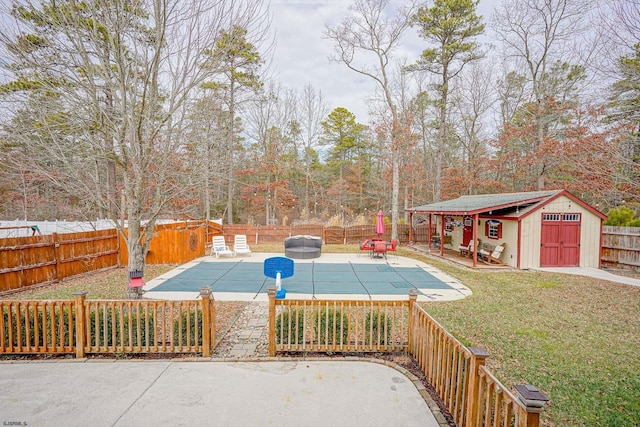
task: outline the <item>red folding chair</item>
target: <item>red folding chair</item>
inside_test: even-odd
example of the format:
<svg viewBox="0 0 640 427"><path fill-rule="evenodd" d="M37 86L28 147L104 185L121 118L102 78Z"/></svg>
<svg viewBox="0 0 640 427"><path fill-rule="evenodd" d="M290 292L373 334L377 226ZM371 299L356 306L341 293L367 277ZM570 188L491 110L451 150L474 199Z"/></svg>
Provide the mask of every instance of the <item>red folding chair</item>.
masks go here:
<svg viewBox="0 0 640 427"><path fill-rule="evenodd" d="M373 250L374 257L376 255L384 256L385 260L387 256L387 254L386 256L387 250L387 245L385 241L376 241Z"/></svg>
<svg viewBox="0 0 640 427"><path fill-rule="evenodd" d="M393 252L397 259L397 253L396 249L397 247L397 243L398 243L396 239L393 239L389 248L387 248L388 253L389 252Z"/></svg>
<svg viewBox="0 0 640 427"><path fill-rule="evenodd" d="M360 246L360 252L358 255L359 258L360 254L366 251L371 255L371 251L373 251L373 243L370 239L366 239Z"/></svg>

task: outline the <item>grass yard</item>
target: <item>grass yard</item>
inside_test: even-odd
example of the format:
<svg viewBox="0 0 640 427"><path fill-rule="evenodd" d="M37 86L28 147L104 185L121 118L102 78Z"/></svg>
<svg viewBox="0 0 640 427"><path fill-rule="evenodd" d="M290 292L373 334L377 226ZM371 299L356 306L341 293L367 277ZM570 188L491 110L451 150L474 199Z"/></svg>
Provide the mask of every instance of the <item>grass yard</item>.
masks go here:
<svg viewBox="0 0 640 427"><path fill-rule="evenodd" d="M487 364L506 386L529 383L538 387L551 399L543 416L543 424L547 426L640 426L640 359L638 352L640 341L640 288L577 276L537 272L503 271L496 272L474 271L400 248L397 255L410 257L432 264L460 280L473 291L473 295L463 300L437 303L422 303L423 307L447 329L466 345L483 347L491 354ZM74 291L87 290L89 299L119 299L125 297L128 276L125 268L107 271L34 290L8 295L4 299L70 299ZM226 331L245 303L216 302L218 333ZM283 244L251 245L254 252L284 253ZM176 266L146 266L145 276L150 279L162 274ZM324 245L324 252L358 252L356 245Z"/></svg>
<svg viewBox="0 0 640 427"><path fill-rule="evenodd" d="M487 364L506 386L531 383L541 389L550 400L544 415L544 426L640 426L640 358L637 353L640 342L640 288L578 276L538 272L479 272L463 269L422 256L414 257L434 265L459 279L473 291L473 295L463 300L437 303L422 303L423 307L449 331L466 345L484 347L491 354Z"/></svg>

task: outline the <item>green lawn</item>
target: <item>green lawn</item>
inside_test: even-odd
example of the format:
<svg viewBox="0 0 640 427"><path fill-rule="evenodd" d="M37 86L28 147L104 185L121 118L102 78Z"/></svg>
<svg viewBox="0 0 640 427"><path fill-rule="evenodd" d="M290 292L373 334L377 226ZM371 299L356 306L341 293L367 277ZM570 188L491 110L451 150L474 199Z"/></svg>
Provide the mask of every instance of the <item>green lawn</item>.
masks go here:
<svg viewBox="0 0 640 427"><path fill-rule="evenodd" d="M506 386L529 383L539 387L550 400L543 418L545 426L640 426L640 357L638 353L640 341L640 288L577 276L537 272L476 272L435 261L431 258L416 256L416 258L434 265L459 279L473 291L473 295L463 300L437 303L423 303L423 307L449 331L467 345L484 347L491 354L487 364Z"/></svg>
<svg viewBox="0 0 640 427"><path fill-rule="evenodd" d="M435 303L422 303L423 307L448 330L467 345L485 348L490 354L487 364L505 385L532 384L541 389L550 400L543 416L543 424L549 426L640 426L640 288L579 276L527 271L472 271L400 248L398 255L411 257L433 265L457 278L473 291L473 295L463 300ZM323 252L354 252L358 249L353 245L324 245ZM278 251L281 245L265 246L261 251Z"/></svg>
<svg viewBox="0 0 640 427"><path fill-rule="evenodd" d="M74 299L73 293L83 291L88 292L87 299L126 299L127 287L129 280L127 268L116 268L82 276L68 279L62 282L17 293L9 294L0 299L23 300L35 299L39 300ZM147 265L144 271L145 281L159 276L177 267L177 265Z"/></svg>
<svg viewBox="0 0 640 427"><path fill-rule="evenodd" d="M465 344L484 348L491 354L487 364L506 386L529 383L538 387L551 399L543 416L544 426L640 426L640 288L577 276L526 271L473 271L400 249L398 255L411 257L431 264L457 278L474 292L472 296L458 301L422 304L427 311ZM117 269L54 285L5 297L13 299L46 299L69 298L76 290L87 290L90 298L125 298L128 277L125 269ZM146 266L145 277L150 280L175 266ZM324 245L323 252L357 252L355 245ZM252 251L282 253L282 244L252 245Z"/></svg>

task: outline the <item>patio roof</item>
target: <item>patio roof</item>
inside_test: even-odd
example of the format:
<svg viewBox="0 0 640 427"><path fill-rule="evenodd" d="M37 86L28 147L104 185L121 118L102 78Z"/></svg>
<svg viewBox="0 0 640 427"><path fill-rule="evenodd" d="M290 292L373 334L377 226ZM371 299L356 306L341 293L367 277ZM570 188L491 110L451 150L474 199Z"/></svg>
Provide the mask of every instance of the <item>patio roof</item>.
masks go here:
<svg viewBox="0 0 640 427"><path fill-rule="evenodd" d="M419 206L405 209L406 212L417 213L445 214L454 215L469 215L482 213L514 206L518 206L535 203L552 198L566 191L564 190L550 190L546 191L524 192L514 193L492 194L462 196L456 199Z"/></svg>

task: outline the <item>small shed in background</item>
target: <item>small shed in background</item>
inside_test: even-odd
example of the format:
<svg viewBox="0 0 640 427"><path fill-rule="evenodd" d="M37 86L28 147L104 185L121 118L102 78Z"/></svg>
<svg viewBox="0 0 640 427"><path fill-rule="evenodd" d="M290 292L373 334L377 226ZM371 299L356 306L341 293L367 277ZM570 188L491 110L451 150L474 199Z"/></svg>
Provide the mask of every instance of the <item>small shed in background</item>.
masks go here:
<svg viewBox="0 0 640 427"><path fill-rule="evenodd" d="M450 242L450 249L456 249L460 246L468 246L470 241L478 241L480 245L475 245L473 253L474 266L476 265L479 248L489 251L499 244L505 247L501 260L507 265L522 269L545 267L579 266L600 268L602 240L602 222L608 217L564 189L544 191L463 196L455 199L406 209L410 216L410 241L412 237L413 225L418 218L429 222L429 234L434 229L439 241ZM440 253L444 255L445 245L440 245ZM430 234L429 246L433 240Z"/></svg>

